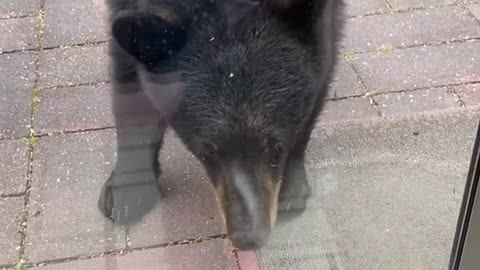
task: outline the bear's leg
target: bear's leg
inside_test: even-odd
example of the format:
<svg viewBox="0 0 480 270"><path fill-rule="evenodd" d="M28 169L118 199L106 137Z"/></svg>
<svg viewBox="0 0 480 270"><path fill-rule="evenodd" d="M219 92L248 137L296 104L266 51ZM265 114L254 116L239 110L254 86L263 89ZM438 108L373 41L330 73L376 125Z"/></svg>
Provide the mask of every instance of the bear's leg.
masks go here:
<svg viewBox="0 0 480 270"><path fill-rule="evenodd" d="M163 135L167 126L166 120L162 116L154 107L142 89L136 71L136 63L126 54L113 44L111 48L113 73L112 84L112 102L116 128L117 142L117 159L113 170L109 178L103 185L98 203L99 210L106 216L121 224L130 224L140 221L143 216L153 208L160 196L157 181L160 171L158 160L158 155L162 142Z"/></svg>
<svg viewBox="0 0 480 270"><path fill-rule="evenodd" d="M299 138L299 139L289 154L287 161L285 173L282 180L282 184L279 196L279 215L283 218L289 219L300 215L305 211L308 199L310 198L312 193L310 185L308 181L305 166L305 159L306 149L313 129L320 111L323 105L323 96L320 96L315 104L314 110L310 116L304 131ZM324 88L323 93L327 93L328 88Z"/></svg>
<svg viewBox="0 0 480 270"><path fill-rule="evenodd" d="M284 176L282 181L282 185L280 190L278 207L279 211L279 217L284 218L292 218L299 215L305 211L308 198L311 196L311 189L307 177L305 167L305 154L307 143L308 145L310 131L293 149L289 155Z"/></svg>

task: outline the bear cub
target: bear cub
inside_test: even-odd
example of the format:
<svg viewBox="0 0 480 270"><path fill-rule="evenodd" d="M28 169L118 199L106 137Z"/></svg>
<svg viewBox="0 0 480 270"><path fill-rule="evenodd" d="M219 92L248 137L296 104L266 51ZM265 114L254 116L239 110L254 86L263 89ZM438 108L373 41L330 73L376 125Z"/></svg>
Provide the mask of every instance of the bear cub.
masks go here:
<svg viewBox="0 0 480 270"><path fill-rule="evenodd" d="M311 192L305 170L305 153L311 132L322 108L337 60L338 44L343 26L342 18L343 2L339 0L109 0L111 36L109 44L112 74L112 97L117 137L117 160L110 177L103 186L98 203L101 213L117 222L136 222L153 207L160 196L162 188L157 180L161 172L158 156L166 128L170 126L187 148L203 165L217 194L229 238L235 247L241 250L254 250L265 246L278 215L295 216L304 211Z"/></svg>

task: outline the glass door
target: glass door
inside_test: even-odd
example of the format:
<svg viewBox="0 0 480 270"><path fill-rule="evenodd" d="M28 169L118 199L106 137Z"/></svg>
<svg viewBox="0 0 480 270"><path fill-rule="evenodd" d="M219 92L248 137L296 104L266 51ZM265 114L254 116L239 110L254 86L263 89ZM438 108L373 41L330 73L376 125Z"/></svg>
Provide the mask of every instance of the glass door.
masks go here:
<svg viewBox="0 0 480 270"><path fill-rule="evenodd" d="M480 199L479 195L480 161L480 153L479 149L480 145L480 129L479 127L477 134L469 173L467 181L461 210L458 222L450 267L451 270L470 270L479 269L480 263L479 251L480 249Z"/></svg>

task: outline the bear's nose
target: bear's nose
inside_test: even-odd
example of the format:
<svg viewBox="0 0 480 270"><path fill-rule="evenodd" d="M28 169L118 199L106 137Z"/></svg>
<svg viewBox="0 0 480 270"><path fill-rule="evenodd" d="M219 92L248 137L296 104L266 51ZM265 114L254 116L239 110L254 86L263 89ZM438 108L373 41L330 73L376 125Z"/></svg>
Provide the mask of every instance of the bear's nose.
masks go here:
<svg viewBox="0 0 480 270"><path fill-rule="evenodd" d="M234 232L229 235L229 239L231 240L234 247L240 250L246 251L249 250L256 250L262 248L266 243L270 235L270 231L269 227L264 229L257 229L249 231L238 231Z"/></svg>

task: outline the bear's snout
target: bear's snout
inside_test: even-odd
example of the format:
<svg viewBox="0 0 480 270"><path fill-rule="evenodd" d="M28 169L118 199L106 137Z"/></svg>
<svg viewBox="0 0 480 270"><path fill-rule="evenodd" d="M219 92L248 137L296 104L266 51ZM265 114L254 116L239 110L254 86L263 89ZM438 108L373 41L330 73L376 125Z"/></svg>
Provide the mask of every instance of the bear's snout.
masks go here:
<svg viewBox="0 0 480 270"><path fill-rule="evenodd" d="M238 162L233 162L224 173L216 187L217 194L221 203L221 210L225 219L228 237L232 242L233 246L241 250L255 250L264 246L268 239L272 228L276 221L277 211L279 185L273 183L273 179L253 166L247 166Z"/></svg>

